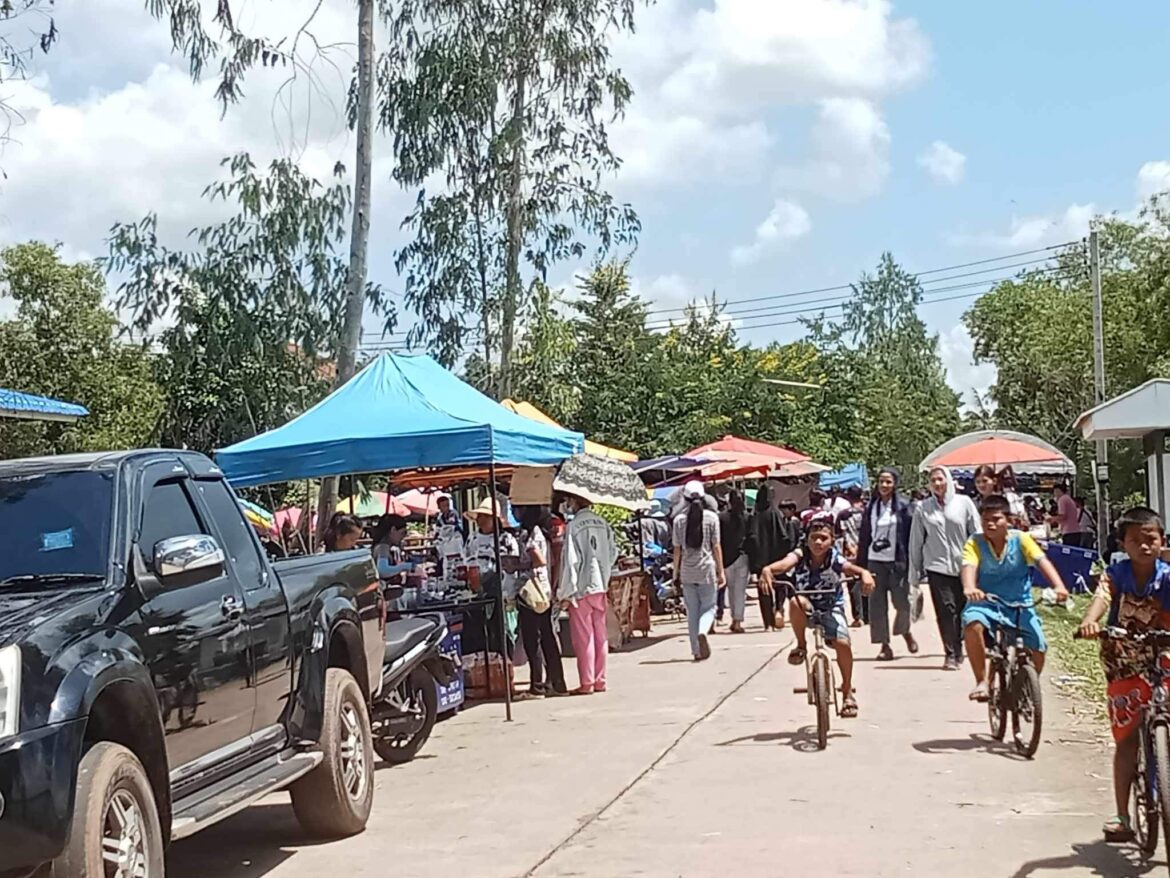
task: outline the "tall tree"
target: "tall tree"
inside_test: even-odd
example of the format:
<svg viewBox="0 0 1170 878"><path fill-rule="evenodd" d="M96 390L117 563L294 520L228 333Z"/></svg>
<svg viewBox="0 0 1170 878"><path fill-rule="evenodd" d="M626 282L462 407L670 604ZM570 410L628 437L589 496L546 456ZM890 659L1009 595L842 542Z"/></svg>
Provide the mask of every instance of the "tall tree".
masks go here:
<svg viewBox="0 0 1170 878"><path fill-rule="evenodd" d="M957 434L960 428L959 397L946 383L945 370L939 357L937 336L929 333L917 312L923 296L917 277L905 271L889 253L884 253L874 274L865 274L852 288L852 296L844 306L842 319L833 325L823 321L812 321L810 339L821 349L834 354L854 385L866 463L873 465L895 464L910 473L933 447Z"/></svg>
<svg viewBox="0 0 1170 878"><path fill-rule="evenodd" d="M0 282L6 295L18 303L16 318L0 323L0 386L74 402L88 407L90 414L73 425L16 422L0 419L0 457L133 448L150 441L162 406L162 393L152 377L151 358L144 346L120 343L116 338L118 326L115 316L104 304L106 290L100 270L91 263L64 263L56 249L38 242L10 247L0 252Z"/></svg>
<svg viewBox="0 0 1170 878"><path fill-rule="evenodd" d="M391 28L379 65L382 124L393 132L397 161L395 176L405 186L422 186L435 175L445 181L442 193L420 191L415 211L406 219L416 238L398 254L408 304L425 317L413 334L449 360L464 350L469 332L479 332L486 361L496 363L499 393L507 395L513 382L516 331L527 307L534 280L545 281L549 267L560 260L583 257L593 244L599 252L632 244L640 227L632 207L616 203L600 184L620 163L609 144L606 125L623 111L631 95L629 84L612 63L608 43L614 34L633 27L634 0L380 0Z"/></svg>
<svg viewBox="0 0 1170 878"><path fill-rule="evenodd" d="M304 174L292 160L279 160L259 171L246 153L223 161L229 176L206 189L206 198L234 206L236 213L223 222L192 230L193 248L176 250L159 241L153 213L136 223L114 226L106 266L120 278L115 301L130 317L133 328L144 334L164 320L173 323L157 337L169 356L163 373L171 390L164 425L164 437L209 451L283 423L319 398L334 373L324 362L334 360L350 274L344 253L350 216L350 192L340 180L327 187ZM367 283L363 296L392 323L395 317L381 288Z"/></svg>

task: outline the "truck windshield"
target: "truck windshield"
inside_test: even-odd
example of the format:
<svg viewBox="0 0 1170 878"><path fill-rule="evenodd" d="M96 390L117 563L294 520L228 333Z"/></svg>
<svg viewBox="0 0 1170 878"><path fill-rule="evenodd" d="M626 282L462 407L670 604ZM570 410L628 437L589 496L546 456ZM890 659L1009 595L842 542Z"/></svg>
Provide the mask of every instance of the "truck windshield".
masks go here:
<svg viewBox="0 0 1170 878"><path fill-rule="evenodd" d="M0 582L16 577L48 577L64 575L92 575L103 578L107 571L113 496L113 474L92 471L0 475L0 532L3 548L0 552Z"/></svg>

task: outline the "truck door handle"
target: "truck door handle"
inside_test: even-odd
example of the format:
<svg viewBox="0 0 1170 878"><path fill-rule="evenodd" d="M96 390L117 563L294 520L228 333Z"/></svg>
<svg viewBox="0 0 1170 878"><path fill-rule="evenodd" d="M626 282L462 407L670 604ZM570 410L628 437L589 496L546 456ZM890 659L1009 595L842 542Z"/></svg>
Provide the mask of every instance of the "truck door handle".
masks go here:
<svg viewBox="0 0 1170 878"><path fill-rule="evenodd" d="M243 615L243 606L241 601L234 595L224 595L221 601L221 611L225 618L229 620L237 620Z"/></svg>

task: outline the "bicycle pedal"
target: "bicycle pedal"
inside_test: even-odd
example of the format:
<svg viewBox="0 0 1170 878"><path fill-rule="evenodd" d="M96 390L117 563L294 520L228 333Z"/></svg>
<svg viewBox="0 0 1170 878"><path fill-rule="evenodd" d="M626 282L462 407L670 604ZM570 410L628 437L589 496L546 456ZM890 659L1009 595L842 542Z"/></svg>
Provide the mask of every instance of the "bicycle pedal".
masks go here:
<svg viewBox="0 0 1170 878"><path fill-rule="evenodd" d="M809 690L808 691L808 687L793 687L793 694L807 694Z"/></svg>

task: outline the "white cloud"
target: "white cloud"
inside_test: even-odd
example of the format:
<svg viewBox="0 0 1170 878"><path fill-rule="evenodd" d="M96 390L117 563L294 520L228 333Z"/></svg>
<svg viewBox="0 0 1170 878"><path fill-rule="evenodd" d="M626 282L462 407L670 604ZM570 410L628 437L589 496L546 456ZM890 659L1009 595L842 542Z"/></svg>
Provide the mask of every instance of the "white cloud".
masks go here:
<svg viewBox="0 0 1170 878"><path fill-rule="evenodd" d="M876 106L864 98L831 98L821 102L819 118L812 130L813 157L800 166L780 166L775 175L776 185L783 190L805 190L844 201L862 200L880 192L889 173L890 133Z"/></svg>
<svg viewBox="0 0 1170 878"><path fill-rule="evenodd" d="M807 235L811 230L811 220L806 210L797 203L784 199L778 199L769 214L756 228L753 242L748 245L736 246L731 253L731 261L738 266L755 262L767 251L775 247Z"/></svg>
<svg viewBox="0 0 1170 878"><path fill-rule="evenodd" d="M996 380L996 367L989 363L975 364L973 352L973 340L963 324L957 323L948 330L939 333L939 354L946 371L948 383L961 396L965 406L972 407L976 404L975 394L985 395Z"/></svg>
<svg viewBox="0 0 1170 878"><path fill-rule="evenodd" d="M721 125L698 116L682 114L664 119L656 119L634 108L612 133L612 142L616 153L623 161L620 177L622 185L651 186L678 185L715 179L740 180L749 178L763 166L771 141L767 128L760 119Z"/></svg>
<svg viewBox="0 0 1170 878"><path fill-rule="evenodd" d="M918 164L923 167L932 179L937 183L948 185L955 185L961 182L964 177L967 157L944 141L936 140L917 159Z"/></svg>
<svg viewBox="0 0 1170 878"><path fill-rule="evenodd" d="M1062 212L1011 218L1009 230L1002 233L953 233L946 236L950 243L960 245L974 245L997 249L1032 249L1061 244L1083 237L1088 233L1091 221L1098 212L1094 204L1072 204Z"/></svg>
<svg viewBox="0 0 1170 878"><path fill-rule="evenodd" d="M1146 202L1152 197L1170 190L1170 161L1149 161L1142 165L1137 176L1137 194L1139 202Z"/></svg>
<svg viewBox="0 0 1170 878"><path fill-rule="evenodd" d="M712 0L698 9L691 0L664 0L639 13L638 33L618 41L614 54L635 87L634 105L628 117L614 126L613 140L627 160L619 178L637 185L661 185L685 177L704 179L761 175L767 151L775 139L766 124L771 111L784 106L821 106L823 115L813 135L813 155L793 177L812 172L814 192L826 189L835 196L862 197L879 190L888 170L889 135L876 107L879 100L922 79L930 67L930 46L913 18L895 18L888 0Z"/></svg>

